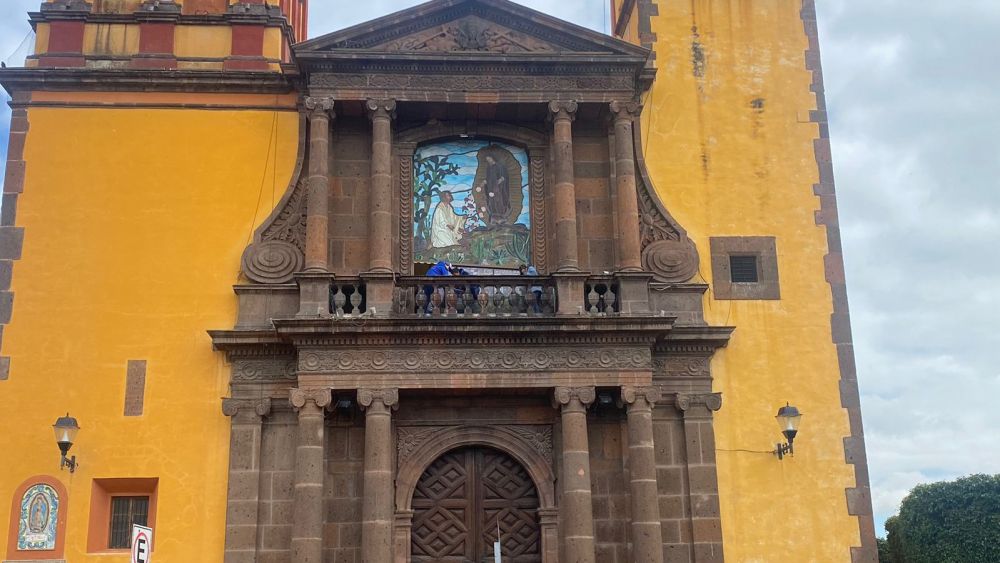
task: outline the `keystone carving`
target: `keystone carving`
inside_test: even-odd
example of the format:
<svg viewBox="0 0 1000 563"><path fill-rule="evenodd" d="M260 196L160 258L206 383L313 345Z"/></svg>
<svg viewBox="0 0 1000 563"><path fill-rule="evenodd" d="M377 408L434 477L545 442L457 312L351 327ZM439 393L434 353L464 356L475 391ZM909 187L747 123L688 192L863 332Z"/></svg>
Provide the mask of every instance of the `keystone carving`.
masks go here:
<svg viewBox="0 0 1000 563"><path fill-rule="evenodd" d="M222 409L225 416L233 417L241 414L253 412L258 417L263 417L269 415L271 408L271 402L270 398L258 399L223 398Z"/></svg>
<svg viewBox="0 0 1000 563"><path fill-rule="evenodd" d="M359 389L357 393L358 402L362 407L366 409L370 407L376 402L381 402L385 407L394 409L398 407L399 396L398 389L392 388L387 389Z"/></svg>
<svg viewBox="0 0 1000 563"><path fill-rule="evenodd" d="M322 409L330 405L332 401L332 393L331 389L309 389L307 390L295 388L290 390L290 402L293 408L297 411L303 408L307 402L313 402L318 408Z"/></svg>

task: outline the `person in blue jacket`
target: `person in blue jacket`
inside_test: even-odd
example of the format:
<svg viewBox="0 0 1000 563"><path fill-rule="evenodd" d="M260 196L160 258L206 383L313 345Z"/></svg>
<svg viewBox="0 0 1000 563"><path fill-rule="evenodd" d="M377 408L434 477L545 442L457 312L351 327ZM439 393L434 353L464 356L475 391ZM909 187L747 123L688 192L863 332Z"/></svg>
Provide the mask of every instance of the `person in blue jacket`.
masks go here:
<svg viewBox="0 0 1000 563"><path fill-rule="evenodd" d="M452 265L448 262L443 260L438 262L427 271L426 276L430 277L451 276ZM434 292L433 286L429 285L425 285L423 289L426 296L426 302L424 306L424 313L429 315L432 308L431 297Z"/></svg>

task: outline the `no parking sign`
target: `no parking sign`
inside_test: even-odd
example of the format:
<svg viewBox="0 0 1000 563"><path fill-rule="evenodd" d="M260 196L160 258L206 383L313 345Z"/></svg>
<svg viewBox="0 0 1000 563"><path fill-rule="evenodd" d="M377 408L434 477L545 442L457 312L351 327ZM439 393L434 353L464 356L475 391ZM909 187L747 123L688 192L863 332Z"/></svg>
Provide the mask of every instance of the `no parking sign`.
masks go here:
<svg viewBox="0 0 1000 563"><path fill-rule="evenodd" d="M146 527L133 524L132 533L131 563L150 563L150 558L153 534L153 529Z"/></svg>

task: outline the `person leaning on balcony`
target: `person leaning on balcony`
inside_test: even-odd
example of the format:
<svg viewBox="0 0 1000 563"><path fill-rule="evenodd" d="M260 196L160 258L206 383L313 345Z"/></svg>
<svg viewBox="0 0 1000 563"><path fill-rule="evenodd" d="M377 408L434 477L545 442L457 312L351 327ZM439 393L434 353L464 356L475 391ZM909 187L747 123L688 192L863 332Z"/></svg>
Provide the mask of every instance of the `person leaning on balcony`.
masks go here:
<svg viewBox="0 0 1000 563"><path fill-rule="evenodd" d="M452 276L452 265L448 262L443 260L438 262L427 271L426 276L431 277ZM423 291L426 296L426 302L424 306L424 314L430 314L432 305L431 298L434 292L434 287L431 285L425 285Z"/></svg>
<svg viewBox="0 0 1000 563"><path fill-rule="evenodd" d="M540 303L543 290L542 286L538 285L534 285L530 287L530 291L534 294L535 298L533 305L533 309L535 313L541 313L541 305ZM540 276L535 266L528 266L526 270L526 276Z"/></svg>

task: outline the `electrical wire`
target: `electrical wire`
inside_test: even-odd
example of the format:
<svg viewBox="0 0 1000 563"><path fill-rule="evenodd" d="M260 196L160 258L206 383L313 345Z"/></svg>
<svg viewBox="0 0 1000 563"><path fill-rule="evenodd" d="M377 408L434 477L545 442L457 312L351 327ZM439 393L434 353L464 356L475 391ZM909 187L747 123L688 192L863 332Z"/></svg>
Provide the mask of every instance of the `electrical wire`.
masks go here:
<svg viewBox="0 0 1000 563"><path fill-rule="evenodd" d="M249 225L248 236L247 235L245 246L249 246L252 240L253 234L263 195L269 163L272 157L272 150L276 151L276 133L278 112L276 108L272 113L272 120L266 156L264 162L264 167L261 176L257 198ZM274 164L276 167L276 158Z"/></svg>

